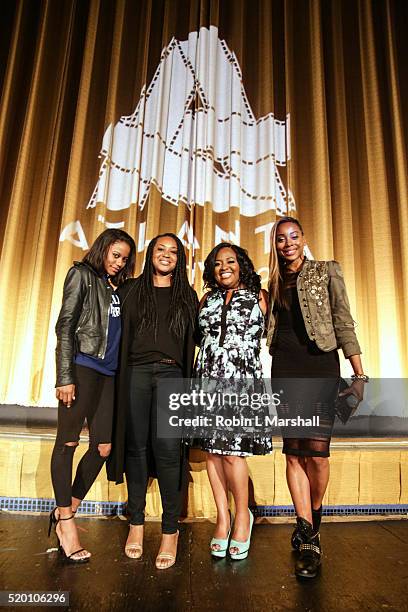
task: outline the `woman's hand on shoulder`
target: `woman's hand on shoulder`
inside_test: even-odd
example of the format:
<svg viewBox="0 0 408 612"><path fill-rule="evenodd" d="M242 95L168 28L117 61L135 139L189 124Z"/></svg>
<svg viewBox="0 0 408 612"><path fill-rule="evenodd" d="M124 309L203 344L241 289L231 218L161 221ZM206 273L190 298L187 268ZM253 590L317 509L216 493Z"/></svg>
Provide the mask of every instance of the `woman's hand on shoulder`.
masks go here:
<svg viewBox="0 0 408 612"><path fill-rule="evenodd" d="M267 291L263 289L261 289L259 295L259 306L261 310L264 315L267 315L269 302L269 295Z"/></svg>
<svg viewBox="0 0 408 612"><path fill-rule="evenodd" d="M56 396L58 400L63 402L69 409L75 399L75 384L69 384L64 386L56 387Z"/></svg>

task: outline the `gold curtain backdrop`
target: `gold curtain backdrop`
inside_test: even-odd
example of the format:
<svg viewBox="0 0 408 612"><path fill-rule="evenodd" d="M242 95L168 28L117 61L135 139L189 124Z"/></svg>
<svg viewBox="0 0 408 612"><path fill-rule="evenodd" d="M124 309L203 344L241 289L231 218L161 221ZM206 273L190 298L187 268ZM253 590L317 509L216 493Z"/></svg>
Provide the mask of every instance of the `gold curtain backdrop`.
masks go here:
<svg viewBox="0 0 408 612"><path fill-rule="evenodd" d="M54 405L54 325L59 311L64 277L72 261L82 258L87 247L106 226L119 225L135 237L138 246L137 273L141 270L147 241L159 232L174 231L185 241L192 283L202 293L200 266L213 245L224 238L244 245L266 282L270 228L276 217L289 212L301 220L313 256L317 259L336 259L342 264L367 372L373 376L405 377L408 369L407 305L408 211L407 161L408 81L408 3L382 0L145 0L20 0L3 2L0 24L0 202L1 286L0 309L1 375L0 404Z"/></svg>

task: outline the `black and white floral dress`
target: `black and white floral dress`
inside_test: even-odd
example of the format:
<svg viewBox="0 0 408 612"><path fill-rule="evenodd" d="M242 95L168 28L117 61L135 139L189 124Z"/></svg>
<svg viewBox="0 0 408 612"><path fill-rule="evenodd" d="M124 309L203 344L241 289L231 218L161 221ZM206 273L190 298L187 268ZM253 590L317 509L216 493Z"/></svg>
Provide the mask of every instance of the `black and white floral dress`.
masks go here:
<svg viewBox="0 0 408 612"><path fill-rule="evenodd" d="M264 392L260 354L260 342L264 330L265 318L260 308L258 295L247 289L236 289L227 305L226 301L227 291L217 290L209 294L199 313L199 327L202 338L195 366L195 376L201 379L211 379L215 382L218 392L240 391L260 393ZM272 439L264 434L263 428L244 427L229 428L214 428L212 435L195 441L201 449L211 453L240 456L263 455L272 452ZM236 416L248 418L258 412L262 423L264 409L256 410L251 406L236 405L232 409ZM231 417L231 405L227 414Z"/></svg>

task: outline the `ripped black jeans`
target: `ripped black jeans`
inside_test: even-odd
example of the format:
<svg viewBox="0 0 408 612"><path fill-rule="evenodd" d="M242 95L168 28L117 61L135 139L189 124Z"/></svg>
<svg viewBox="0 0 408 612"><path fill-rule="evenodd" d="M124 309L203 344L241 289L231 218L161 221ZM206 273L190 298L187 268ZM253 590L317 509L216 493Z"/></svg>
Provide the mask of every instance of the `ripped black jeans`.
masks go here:
<svg viewBox="0 0 408 612"><path fill-rule="evenodd" d="M57 434L51 460L51 474L57 507L67 507L71 506L72 497L83 500L99 473L106 459L101 453L98 445L111 443L114 399L114 376L107 376L87 367L75 364L75 400L69 409L59 401L58 412L58 423ZM89 447L79 463L76 472L75 478L72 485L72 474L73 456L77 446L71 446L66 443L77 443L86 418L89 430Z"/></svg>

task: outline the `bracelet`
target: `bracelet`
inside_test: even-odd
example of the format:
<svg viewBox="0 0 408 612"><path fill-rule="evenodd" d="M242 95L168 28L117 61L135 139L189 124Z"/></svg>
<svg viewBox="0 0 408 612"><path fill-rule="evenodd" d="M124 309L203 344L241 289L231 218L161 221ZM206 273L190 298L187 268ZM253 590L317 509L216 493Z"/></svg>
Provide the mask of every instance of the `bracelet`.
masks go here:
<svg viewBox="0 0 408 612"><path fill-rule="evenodd" d="M368 383L369 381L369 376L364 374L355 374L351 375L351 381L355 381L359 380L365 382L363 383Z"/></svg>

